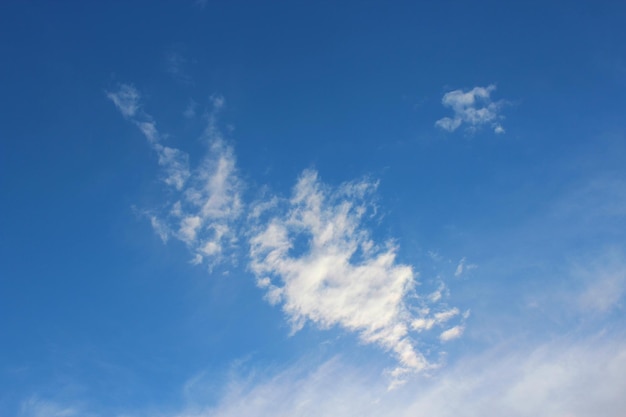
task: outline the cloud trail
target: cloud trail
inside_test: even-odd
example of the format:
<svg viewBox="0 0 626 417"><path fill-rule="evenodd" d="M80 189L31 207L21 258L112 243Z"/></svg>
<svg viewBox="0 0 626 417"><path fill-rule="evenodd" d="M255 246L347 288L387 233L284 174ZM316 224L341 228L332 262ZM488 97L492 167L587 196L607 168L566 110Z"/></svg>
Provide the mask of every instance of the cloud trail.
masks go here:
<svg viewBox="0 0 626 417"><path fill-rule="evenodd" d="M454 366L433 377L414 381L390 393L375 376L335 359L304 372L296 367L252 384L244 379L231 381L220 403L216 406L181 415L225 417L245 415L263 416L312 416L359 417L392 415L402 417L456 417L460 415L492 417L508 416L527 417L621 417L626 406L623 388L626 384L626 349L622 339L609 340L593 336L580 340L565 338L552 342L530 346L498 346L478 355L466 356Z"/></svg>
<svg viewBox="0 0 626 417"><path fill-rule="evenodd" d="M430 377L417 378L392 392L370 366L355 366L339 355L320 364L304 360L281 370L256 369L245 373L235 366L220 384L222 388L214 401L206 400L215 389L215 375L196 374L183 386L184 402L177 410L164 409L155 414L153 405L146 410L127 411L117 415L129 417L233 417L250 416L261 417L294 416L372 417L385 416L412 417L504 416L531 417L622 417L626 404L623 389L626 385L626 343L622 333L616 337L590 335L580 338L563 337L546 343L531 344L512 341L495 346L479 354L464 355L453 365ZM91 415L103 417L108 414L101 412L88 413L89 407L37 399L25 401L18 417Z"/></svg>
<svg viewBox="0 0 626 417"><path fill-rule="evenodd" d="M127 84L121 84L116 92L107 92L107 97L112 101L123 116L137 126L158 156L158 162L165 172L164 182L178 190L182 189L186 181L190 177L189 166L189 159L188 154L177 149L166 146L162 144L162 138L156 126L156 123L150 115L141 110L141 96L134 86Z"/></svg>
<svg viewBox="0 0 626 417"><path fill-rule="evenodd" d="M218 263L228 254L224 253L237 242L236 221L242 213L241 190L243 185L238 176L233 148L228 145L215 125L217 114L224 105L224 99L220 96L211 97L212 108L205 131L201 134L201 140L207 144L209 150L197 168L191 170L189 166L189 154L178 149L162 145L162 136L156 127L156 123L150 115L140 110L140 94L133 86L122 84L118 91L106 93L122 114L138 127L158 156L158 162L165 174L163 181L175 189L175 198L165 203L165 208L156 213L151 211L147 213L153 227L162 240L166 241L173 237L185 243L193 254L193 262L199 264L206 260L210 267Z"/></svg>

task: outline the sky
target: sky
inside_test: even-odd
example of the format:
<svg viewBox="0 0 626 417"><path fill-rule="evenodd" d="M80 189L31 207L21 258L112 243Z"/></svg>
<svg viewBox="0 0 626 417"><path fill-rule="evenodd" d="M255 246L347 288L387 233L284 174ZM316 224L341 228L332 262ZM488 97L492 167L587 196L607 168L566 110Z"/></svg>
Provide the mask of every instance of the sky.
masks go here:
<svg viewBox="0 0 626 417"><path fill-rule="evenodd" d="M623 417L626 406L626 44L626 6L622 1L431 2L193 1L64 2L6 0L0 18L0 416L29 417L456 416Z"/></svg>

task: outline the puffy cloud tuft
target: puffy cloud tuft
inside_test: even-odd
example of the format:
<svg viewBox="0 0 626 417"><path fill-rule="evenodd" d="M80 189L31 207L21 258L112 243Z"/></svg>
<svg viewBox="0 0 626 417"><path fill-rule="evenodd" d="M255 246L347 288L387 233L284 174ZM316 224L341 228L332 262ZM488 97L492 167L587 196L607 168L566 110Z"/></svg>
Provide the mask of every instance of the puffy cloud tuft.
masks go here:
<svg viewBox="0 0 626 417"><path fill-rule="evenodd" d="M401 365L390 374L399 380L408 373L423 371L433 366L417 348L410 333L430 329L435 326L441 326L457 314L459 310L451 310L439 316L432 314L430 308L417 308L407 302L408 295L421 299L414 293L416 274L411 266L396 261L397 247L391 242L375 243L363 223L372 205L368 200L378 184L367 181L348 182L334 189L321 183L315 171L308 170L301 175L282 213L272 216L258 226L250 239L251 268L257 277L259 286L265 289L268 301L274 304L281 304L292 325L293 331L297 331L308 321L322 328L338 326L358 334L363 342L375 344L394 353ZM423 303L429 302L428 297L421 297Z"/></svg>
<svg viewBox="0 0 626 417"><path fill-rule="evenodd" d="M491 100L491 93L496 90L496 85L490 85L486 87L475 87L467 92L459 89L445 93L442 99L442 103L444 106L452 109L455 114L451 117L445 117L436 121L435 125L440 128L447 131L452 132L459 128L464 123L467 125L469 130L475 130L485 125L491 126L496 134L502 134L506 132L499 122L503 118L499 113L503 105L503 101L499 101L495 102Z"/></svg>

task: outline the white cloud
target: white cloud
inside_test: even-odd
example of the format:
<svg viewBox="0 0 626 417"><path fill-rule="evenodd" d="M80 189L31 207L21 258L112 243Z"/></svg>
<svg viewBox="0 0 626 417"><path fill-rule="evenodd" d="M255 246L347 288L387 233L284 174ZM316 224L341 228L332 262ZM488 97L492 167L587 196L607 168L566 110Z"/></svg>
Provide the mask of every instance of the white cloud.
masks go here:
<svg viewBox="0 0 626 417"><path fill-rule="evenodd" d="M211 143L209 152L198 168L194 171L190 182L176 208L173 219L180 219L180 226L177 237L189 245L196 255L214 257L221 257L223 246L232 244L237 240L236 233L232 228L234 222L241 214L243 207L240 194L242 185L237 174L236 163L232 148L218 140Z"/></svg>
<svg viewBox="0 0 626 417"><path fill-rule="evenodd" d="M478 267L477 265L473 264L466 264L466 259L464 256L459 262L454 273L455 277L460 277L465 273L469 271Z"/></svg>
<svg viewBox="0 0 626 417"><path fill-rule="evenodd" d="M164 181L167 184L174 187L178 190L181 190L190 175L189 168L189 158L188 154L177 149L156 144L155 149L158 153L158 162L164 169L166 175Z"/></svg>
<svg viewBox="0 0 626 417"><path fill-rule="evenodd" d="M164 173L164 182L179 192L173 202L166 204L165 213L160 215L150 212L149 217L155 230L164 242L171 237L177 238L186 244L193 253L193 263L199 263L208 258L210 266L223 258L225 248L233 245L237 239L233 226L234 221L240 216L242 209L240 193L242 186L237 174L236 162L232 148L226 144L216 124L217 113L225 104L222 96L211 96L213 106L206 129L202 136L208 147L207 153L197 168L191 170L189 166L189 156L186 152L162 144L162 136L156 127L156 123L149 114L138 110L141 96L133 86L121 85L118 92L106 94L125 116L129 115L131 120L140 130L158 155L158 162ZM132 105L118 106L118 97L132 97ZM135 109L125 112L126 107Z"/></svg>
<svg viewBox="0 0 626 417"><path fill-rule="evenodd" d="M622 336L611 338L593 336L585 340L566 338L532 346L516 343L504 343L475 355L464 355L455 364L424 377L414 379L398 389L390 391L370 364L362 363L357 367L340 356L319 364L302 361L281 370L257 368L247 372L234 365L225 380L218 381L221 391L215 394L216 378L214 374L199 372L180 389L185 403L178 411L167 411L171 406L162 406L159 412L154 413L155 405L150 405L144 410L115 414L130 417L157 415L163 417L233 417L250 416L261 417L294 416L373 417L386 416L409 417L446 417L471 416L494 417L508 416L525 417L623 417L626 406L626 343ZM86 407L51 402L35 398L24 402L19 417L66 417L109 414L85 412Z"/></svg>
<svg viewBox="0 0 626 417"><path fill-rule="evenodd" d="M165 177L163 181L167 184L174 187L178 190L182 189L183 185L190 175L189 168L188 155L184 152L161 144L162 136L156 127L156 123L149 114L139 110L140 106L141 96L137 89L133 85L121 84L117 92L108 92L107 97L112 100L122 115L130 120L136 125L152 147L158 156L158 163L164 169Z"/></svg>
<svg viewBox="0 0 626 417"><path fill-rule="evenodd" d="M125 118L133 117L139 108L140 95L133 85L121 84L117 92L107 92L107 97L113 101L115 105Z"/></svg>
<svg viewBox="0 0 626 417"><path fill-rule="evenodd" d="M444 106L452 109L455 114L451 117L445 117L436 121L435 125L440 128L447 131L452 132L459 128L464 122L470 130L475 130L484 125L488 125L492 127L495 133L500 134L506 132L499 122L503 118L499 113L503 104L502 100L495 102L491 100L491 93L496 89L495 85L490 85L486 87L475 87L468 91L456 90L445 93L442 99L442 103Z"/></svg>
<svg viewBox="0 0 626 417"><path fill-rule="evenodd" d="M160 141L160 136L158 131L156 128L156 124L151 120L147 121L135 121L135 123L150 144L155 145Z"/></svg>
<svg viewBox="0 0 626 417"><path fill-rule="evenodd" d="M415 318L411 323L411 328L416 331L420 332L426 330L431 330L434 326L438 325L440 326L456 316L460 313L458 308L453 308L446 310L444 310L434 314L430 314L430 309L426 308L419 311L419 317ZM440 296L433 301L433 297L430 297L431 301L435 302L440 300ZM456 326L448 330L453 330ZM440 340L445 341L441 337Z"/></svg>
<svg viewBox="0 0 626 417"><path fill-rule="evenodd" d="M149 213L145 213L150 220L152 226L155 231L159 236L164 243L168 240L169 236L171 233L167 224L163 223L158 217L154 215Z"/></svg>
<svg viewBox="0 0 626 417"><path fill-rule="evenodd" d="M241 197L242 184L238 176L233 149L218 138L210 142L208 153L198 167L191 172L177 200L169 205L160 222L167 224L170 235L184 242L193 253L195 263L200 263L206 259L211 266L223 259L227 248L232 248L237 241L237 221L243 212L243 203Z"/></svg>
<svg viewBox="0 0 626 417"><path fill-rule="evenodd" d="M442 332L439 337L442 342L446 342L458 338L463 334L464 328L463 326L458 325L451 328Z"/></svg>
<svg viewBox="0 0 626 417"><path fill-rule="evenodd" d="M254 231L250 239L251 270L256 274L260 287L266 289L268 300L274 304L280 303L296 332L308 321L322 328L338 326L358 334L362 341L374 344L393 352L401 365L391 375L399 380L407 373L425 370L433 366L417 348L410 331L426 330L446 322L451 316L436 317L426 305L429 297L418 297L414 292L416 274L411 266L398 263L396 259L396 247L390 242L376 244L363 224L370 203L368 199L378 184L365 181L345 183L335 190L319 182L316 171L303 172L283 213L271 217ZM419 309L406 301L411 294L421 304ZM431 324L425 326L417 324L420 320Z"/></svg>

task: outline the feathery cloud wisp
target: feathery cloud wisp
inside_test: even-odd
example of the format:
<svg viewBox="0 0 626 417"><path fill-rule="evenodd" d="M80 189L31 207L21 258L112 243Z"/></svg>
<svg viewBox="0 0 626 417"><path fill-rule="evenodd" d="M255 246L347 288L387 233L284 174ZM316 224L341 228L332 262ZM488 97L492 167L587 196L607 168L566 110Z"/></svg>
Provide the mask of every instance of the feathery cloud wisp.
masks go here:
<svg viewBox="0 0 626 417"><path fill-rule="evenodd" d="M608 341L606 337L591 336L586 339L563 339L532 345L513 343L496 346L479 354L464 355L457 363L429 378L417 379L394 391L389 391L382 380L366 366L353 367L339 356L320 364L301 362L282 370L245 373L232 369L215 403L208 399L215 390L215 380L206 376L195 376L185 385L186 403L180 410L160 413L162 417L319 416L350 417L374 417L391 415L401 417L455 417L461 415L492 417L508 416L559 417L622 417L626 404L623 388L626 383L626 353L623 336ZM77 406L38 400L24 403L20 417L92 415L106 415L85 413L82 406L79 414ZM152 413L123 413L138 417Z"/></svg>
<svg viewBox="0 0 626 417"><path fill-rule="evenodd" d="M163 181L167 184L180 190L189 176L189 168L188 155L180 150L166 146L161 143L162 139L161 135L156 127L156 123L150 115L140 110L141 104L141 96L137 89L133 86L128 84L121 84L116 92L107 92L107 96L115 105L122 115L136 125L158 156L158 163L164 170L166 175Z"/></svg>
<svg viewBox="0 0 626 417"><path fill-rule="evenodd" d="M238 239L232 225L241 213L242 206L240 194L241 182L237 176L236 163L232 148L226 144L216 124L216 114L225 105L222 96L212 97L213 108L202 139L208 143L208 152L198 167L191 171L189 165L189 155L185 152L162 144L162 136L156 127L156 123L150 115L139 110L141 95L132 85L121 85L118 91L106 93L121 113L136 125L158 155L158 162L165 174L164 182L175 189L178 193L175 199L166 204L166 210L160 214L148 213L154 229L164 241L171 237L177 238L186 244L194 254L193 263L199 263L206 259L210 259L212 264L222 259L225 247L230 247Z"/></svg>
<svg viewBox="0 0 626 417"><path fill-rule="evenodd" d="M359 370L343 365L337 360L330 361L306 373L296 368L252 384L246 379L232 381L218 406L185 415L226 417L246 415L265 416L287 415L348 417L353 416L378 416L423 417L430 416L449 417L463 415L494 417L503 415L549 417L557 416L590 417L600 414L607 417L621 417L626 404L621 387L626 383L626 352L622 341L562 341L510 349L495 348L480 355L469 356L435 377L409 383L397 391L388 392L378 379Z"/></svg>
<svg viewBox="0 0 626 417"><path fill-rule="evenodd" d="M140 96L137 90L132 85L122 84L116 92L107 92L106 94L108 98L112 100L115 105L125 118L133 117L139 108Z"/></svg>

